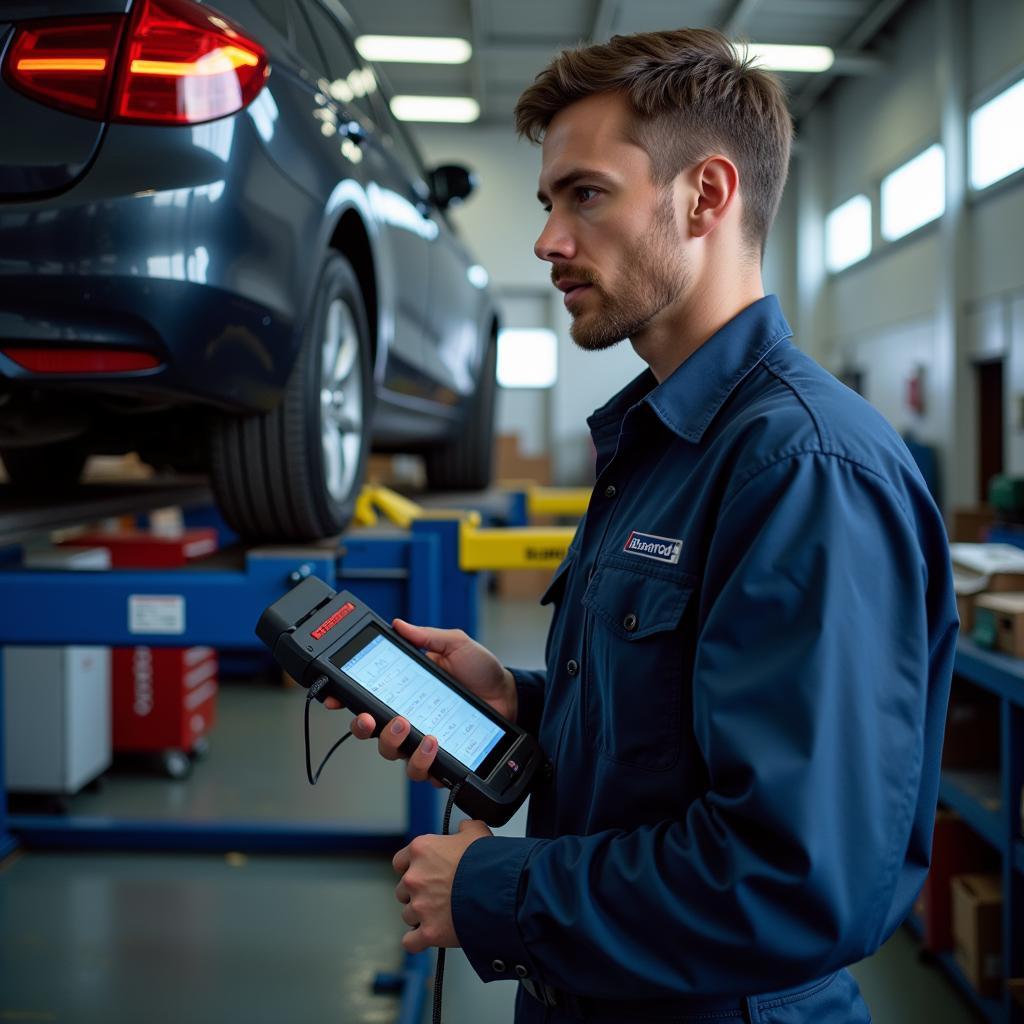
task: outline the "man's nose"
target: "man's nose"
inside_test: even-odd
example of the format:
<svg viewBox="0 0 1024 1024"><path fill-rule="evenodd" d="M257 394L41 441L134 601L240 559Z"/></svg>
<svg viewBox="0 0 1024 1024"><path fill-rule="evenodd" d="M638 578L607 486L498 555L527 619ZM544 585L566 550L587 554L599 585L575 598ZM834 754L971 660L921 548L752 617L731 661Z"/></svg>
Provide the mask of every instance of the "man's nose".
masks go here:
<svg viewBox="0 0 1024 1024"><path fill-rule="evenodd" d="M566 228L564 220L553 213L548 216L546 224L534 246L534 252L538 259L553 262L557 260L569 260L575 257L576 249L575 242L570 232Z"/></svg>

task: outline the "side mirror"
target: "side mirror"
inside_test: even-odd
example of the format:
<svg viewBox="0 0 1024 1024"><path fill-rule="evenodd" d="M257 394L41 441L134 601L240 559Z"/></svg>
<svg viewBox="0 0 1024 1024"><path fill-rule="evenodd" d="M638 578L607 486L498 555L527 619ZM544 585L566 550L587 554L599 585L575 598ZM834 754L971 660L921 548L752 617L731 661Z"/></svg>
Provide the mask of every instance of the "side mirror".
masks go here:
<svg viewBox="0 0 1024 1024"><path fill-rule="evenodd" d="M432 198L439 208L443 210L453 205L457 205L468 197L478 185L475 174L467 168L459 165L443 165L429 172L428 179Z"/></svg>

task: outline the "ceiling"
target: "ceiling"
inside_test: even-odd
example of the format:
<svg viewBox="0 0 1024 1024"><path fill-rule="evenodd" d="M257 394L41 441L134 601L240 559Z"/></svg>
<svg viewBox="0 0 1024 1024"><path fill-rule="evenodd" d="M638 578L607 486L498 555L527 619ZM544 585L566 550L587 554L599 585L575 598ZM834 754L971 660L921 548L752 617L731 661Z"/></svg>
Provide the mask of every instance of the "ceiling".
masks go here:
<svg viewBox="0 0 1024 1024"><path fill-rule="evenodd" d="M678 27L717 27L733 37L765 43L824 44L837 51L837 61L829 73L783 75L795 118L803 115L838 76L881 73L886 65L869 46L906 0L342 0L362 33L373 34L456 36L470 40L475 54L467 64L456 66L386 64L381 67L394 93L475 97L481 105L480 123L510 125L516 98L537 73L564 47L607 40L611 35Z"/></svg>

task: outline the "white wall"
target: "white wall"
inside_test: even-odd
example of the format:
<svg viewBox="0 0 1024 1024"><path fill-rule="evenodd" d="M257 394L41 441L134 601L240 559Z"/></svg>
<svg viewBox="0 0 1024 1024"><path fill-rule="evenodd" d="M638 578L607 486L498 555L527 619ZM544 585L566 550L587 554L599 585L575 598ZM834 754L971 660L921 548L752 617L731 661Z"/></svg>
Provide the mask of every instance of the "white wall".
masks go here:
<svg viewBox="0 0 1024 1024"><path fill-rule="evenodd" d="M966 166L954 154L964 146L968 111L1024 73L1024 4L984 0L910 0L872 47L888 61L885 74L840 80L800 126L796 238L797 301L804 344L829 369L856 365L865 371L868 395L899 430L915 427L919 437L937 445L947 483L946 506L974 502L977 487L975 360L1001 352L1005 359L1007 472L1024 472L1024 312L1024 181L1020 175L977 196L957 185ZM943 141L951 155L947 179L947 217L893 244L878 245L879 184L884 175L935 141ZM832 276L823 273L822 216L859 191L867 194L874 204L876 249L866 261ZM920 423L905 403L905 382L914 365L929 358L925 416Z"/></svg>

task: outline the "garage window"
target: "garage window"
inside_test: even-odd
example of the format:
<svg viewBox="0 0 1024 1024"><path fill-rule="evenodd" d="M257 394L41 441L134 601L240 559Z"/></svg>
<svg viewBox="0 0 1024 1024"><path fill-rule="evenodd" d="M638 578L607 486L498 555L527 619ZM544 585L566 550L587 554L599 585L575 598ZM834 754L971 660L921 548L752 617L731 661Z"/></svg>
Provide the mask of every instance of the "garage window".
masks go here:
<svg viewBox="0 0 1024 1024"><path fill-rule="evenodd" d="M827 215L825 227L826 265L829 272L835 273L867 257L871 250L871 202L866 195L861 194L853 197L834 209Z"/></svg>
<svg viewBox="0 0 1024 1024"><path fill-rule="evenodd" d="M941 217L945 210L945 157L942 145L934 144L885 177L881 184L881 232L886 241L895 241L922 226Z"/></svg>
<svg viewBox="0 0 1024 1024"><path fill-rule="evenodd" d="M499 385L506 388L551 388L557 379L557 339L554 331L546 328L511 328L500 331L498 337L497 368L497 380Z"/></svg>
<svg viewBox="0 0 1024 1024"><path fill-rule="evenodd" d="M972 188L980 191L1024 167L1024 132L1021 127L1024 123L1024 80L1021 80L981 106L969 116L970 179Z"/></svg>

